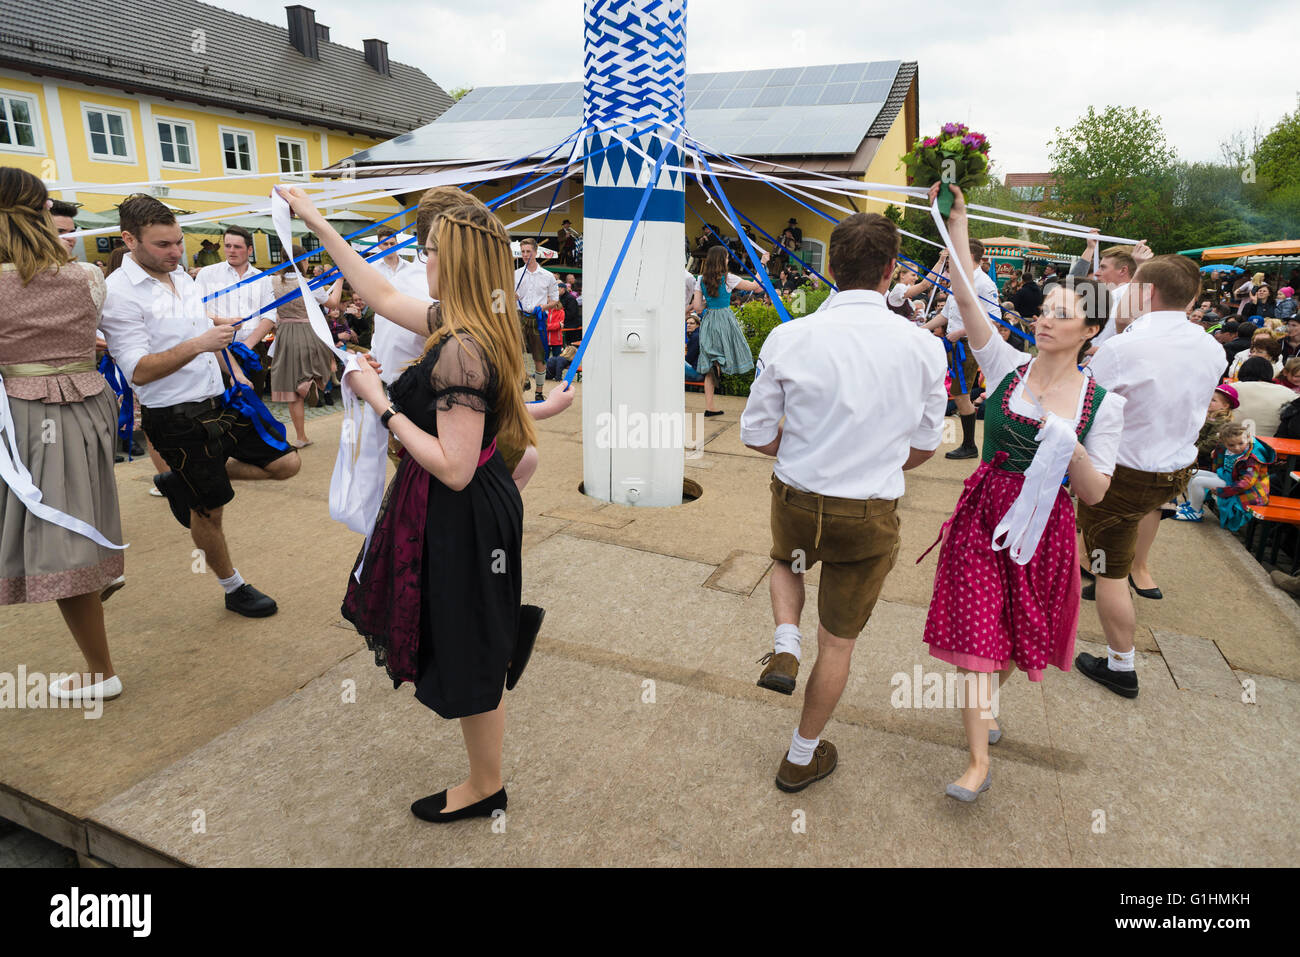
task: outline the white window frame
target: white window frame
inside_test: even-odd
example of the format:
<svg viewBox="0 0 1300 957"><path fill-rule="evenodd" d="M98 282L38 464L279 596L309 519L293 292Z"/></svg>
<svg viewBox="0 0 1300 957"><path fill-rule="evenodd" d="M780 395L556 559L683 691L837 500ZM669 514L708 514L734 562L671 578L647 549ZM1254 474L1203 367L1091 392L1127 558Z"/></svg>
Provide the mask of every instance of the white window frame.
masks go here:
<svg viewBox="0 0 1300 957"><path fill-rule="evenodd" d="M819 272L825 274L826 270L825 266L826 244L822 241L805 235L802 240L801 247L797 251L798 256ZM791 263L806 272L808 270L792 258Z"/></svg>
<svg viewBox="0 0 1300 957"><path fill-rule="evenodd" d="M523 189L514 199L516 210L520 212L538 212L546 210L550 202L552 193L555 193L555 203L551 210L555 213L569 213L570 181L566 176L557 194L553 184L546 184L546 188L538 189L542 184L537 180ZM522 185L534 177L524 176L514 183L511 189Z"/></svg>
<svg viewBox="0 0 1300 957"><path fill-rule="evenodd" d="M154 114L153 118L155 126L154 133L158 140L159 158L161 167L165 169L172 169L190 171L199 171L199 156L197 142L197 133L195 124L191 121L163 115ZM181 126L187 129L189 136L189 146L192 162L188 164L177 162L169 162L162 158L163 145L157 127L158 123L166 123L174 127Z"/></svg>
<svg viewBox="0 0 1300 957"><path fill-rule="evenodd" d="M306 175L310 169L309 150L307 140L302 138L276 135L276 148L277 166L282 177L286 179L301 181L306 181L310 178ZM281 169L280 144L290 144L297 145L300 150L303 167L302 172L289 172Z"/></svg>
<svg viewBox="0 0 1300 957"><path fill-rule="evenodd" d="M221 154L223 171L228 174L238 174L251 172L255 173L259 170L256 145L256 136L253 130L219 125L218 130L218 148ZM233 169L226 165L226 160L224 144L224 137L226 133L247 136L249 143L249 152L251 168L247 170L235 168Z"/></svg>
<svg viewBox="0 0 1300 957"><path fill-rule="evenodd" d="M22 99L28 107L32 121L34 146L25 146L17 144L0 144L0 151L28 154L45 154L42 126L42 121L37 98L32 94L0 88L0 98L11 99Z"/></svg>
<svg viewBox="0 0 1300 957"><path fill-rule="evenodd" d="M133 118L130 110L82 101L81 106L83 124L86 140L88 157L93 162L103 162L127 165L137 165L138 161L136 155ZM95 152L92 134L89 123L89 117L92 112L107 114L116 114L122 117L127 154L124 158L112 154L99 154Z"/></svg>

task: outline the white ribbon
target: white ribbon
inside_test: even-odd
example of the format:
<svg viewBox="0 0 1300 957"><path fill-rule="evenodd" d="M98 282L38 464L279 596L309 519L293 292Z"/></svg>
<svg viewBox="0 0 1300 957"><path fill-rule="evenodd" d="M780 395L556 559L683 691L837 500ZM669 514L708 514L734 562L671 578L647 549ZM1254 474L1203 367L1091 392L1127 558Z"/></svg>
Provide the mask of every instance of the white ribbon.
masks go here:
<svg viewBox="0 0 1300 957"><path fill-rule="evenodd" d="M121 550L129 546L112 543L90 524L43 503L41 490L35 485L29 472L22 462L17 443L17 431L4 386L3 377L0 377L0 430L4 435L6 442L0 442L0 479L14 494L28 511L36 517L94 541L99 546L110 549Z"/></svg>
<svg viewBox="0 0 1300 957"><path fill-rule="evenodd" d="M1024 566L1033 558L1053 511L1077 439L1071 423L1049 411L1036 437L1039 444L1029 467L1025 472L1020 492L993 532L991 548L995 551L1007 548L1013 561ZM998 540L1005 535L1005 539L1000 545Z"/></svg>

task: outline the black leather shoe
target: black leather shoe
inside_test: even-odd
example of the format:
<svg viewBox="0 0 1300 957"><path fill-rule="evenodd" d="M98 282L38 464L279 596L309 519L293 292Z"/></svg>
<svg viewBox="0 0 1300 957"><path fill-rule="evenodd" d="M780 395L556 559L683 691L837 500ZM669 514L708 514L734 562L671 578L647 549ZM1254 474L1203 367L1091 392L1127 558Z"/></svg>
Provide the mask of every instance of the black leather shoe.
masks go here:
<svg viewBox="0 0 1300 957"><path fill-rule="evenodd" d="M1137 587L1131 574L1128 579L1129 583L1140 597L1155 600L1159 600L1163 598L1161 590L1157 587L1149 589L1144 589Z"/></svg>
<svg viewBox="0 0 1300 957"><path fill-rule="evenodd" d="M1136 672L1119 672L1109 669L1106 657L1100 657L1085 653L1081 653L1076 656L1075 663L1081 673L1108 688L1117 694L1130 699L1138 696L1139 690Z"/></svg>
<svg viewBox="0 0 1300 957"><path fill-rule="evenodd" d="M504 787L496 793L480 801L450 813L442 813L442 809L446 807L447 791L443 791L416 801L411 806L411 811L416 817L428 822L445 823L475 817L492 817L495 810L505 811L507 806L507 795Z"/></svg>
<svg viewBox="0 0 1300 957"><path fill-rule="evenodd" d="M724 414L724 410L705 410L704 415L706 417L711 417L718 416Z"/></svg>
<svg viewBox="0 0 1300 957"><path fill-rule="evenodd" d="M187 529L191 527L191 512L189 502L188 489L183 479L173 471L154 474L153 479L154 486L166 497L173 515L180 524Z"/></svg>
<svg viewBox="0 0 1300 957"><path fill-rule="evenodd" d="M1094 580L1083 586L1081 592L1081 599L1088 601L1096 601L1096 584Z"/></svg>
<svg viewBox="0 0 1300 957"><path fill-rule="evenodd" d="M275 601L252 586L246 583L233 592L226 595L225 600L226 608L246 617L255 618L269 617L278 611L278 607Z"/></svg>
<svg viewBox="0 0 1300 957"><path fill-rule="evenodd" d="M506 680L506 690L513 690L527 665L534 647L546 611L539 606L521 605L515 652L508 666Z"/></svg>
<svg viewBox="0 0 1300 957"><path fill-rule="evenodd" d="M1095 582L1095 575L1090 571L1081 567L1080 570L1081 577L1084 581L1091 582Z"/></svg>
<svg viewBox="0 0 1300 957"><path fill-rule="evenodd" d="M978 457L979 451L975 447L967 446L960 446L948 452L945 456L946 459L968 459Z"/></svg>

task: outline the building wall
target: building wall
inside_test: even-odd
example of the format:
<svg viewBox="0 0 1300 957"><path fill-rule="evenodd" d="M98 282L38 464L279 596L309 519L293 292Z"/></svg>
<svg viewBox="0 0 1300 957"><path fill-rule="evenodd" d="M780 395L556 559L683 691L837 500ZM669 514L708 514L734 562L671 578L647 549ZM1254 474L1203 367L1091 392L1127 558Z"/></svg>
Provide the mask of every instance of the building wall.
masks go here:
<svg viewBox="0 0 1300 957"><path fill-rule="evenodd" d="M888 132L881 142L863 178L867 182L894 183L906 186L906 168L900 165L901 157L911 148L907 136L907 110L900 110ZM874 192L870 194L883 202L872 202L868 207L868 211L883 213L885 206L891 203L901 203L908 198L903 194L888 192Z"/></svg>
<svg viewBox="0 0 1300 957"><path fill-rule="evenodd" d="M232 215L223 211L265 196L280 177L277 136L304 142L308 170L325 168L380 141L374 138L195 104L124 93L109 87L99 87L0 69L0 89L31 96L35 101L40 137L37 152L21 151L0 145L0 164L27 169L50 183L54 197L82 203L85 209L96 212L111 210L128 194L146 189L133 184L159 181L176 184L154 192L163 201L187 211ZM87 104L123 110L129 117L129 161L93 160L83 108ZM193 130L194 169L164 169L156 124L159 118L183 122ZM223 127L252 133L255 171L275 171L269 176L239 178L225 174L220 134ZM382 219L396 210L393 201L381 199L348 207ZM83 241L81 257L91 261L108 258L92 237ZM271 260L267 236L258 234L255 241L257 262L263 266ZM187 253L197 252L204 235L187 233Z"/></svg>

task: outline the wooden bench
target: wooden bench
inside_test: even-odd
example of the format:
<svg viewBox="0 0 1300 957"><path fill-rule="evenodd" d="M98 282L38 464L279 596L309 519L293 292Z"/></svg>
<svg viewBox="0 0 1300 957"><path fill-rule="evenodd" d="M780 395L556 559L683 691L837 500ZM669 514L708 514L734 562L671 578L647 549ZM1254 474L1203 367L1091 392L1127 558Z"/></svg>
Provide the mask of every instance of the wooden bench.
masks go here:
<svg viewBox="0 0 1300 957"><path fill-rule="evenodd" d="M1257 525L1261 529L1259 544L1255 551L1256 558L1262 562L1270 537L1273 545L1270 561L1273 565L1277 564L1282 529L1288 526L1297 530L1297 542L1292 545L1292 565L1290 574L1295 575L1300 567L1300 499L1277 496L1271 498L1268 505L1246 505L1246 510L1257 520L1249 525L1246 534L1246 547L1250 551Z"/></svg>

